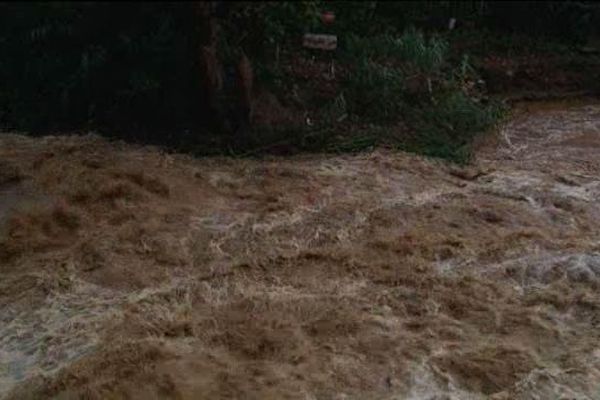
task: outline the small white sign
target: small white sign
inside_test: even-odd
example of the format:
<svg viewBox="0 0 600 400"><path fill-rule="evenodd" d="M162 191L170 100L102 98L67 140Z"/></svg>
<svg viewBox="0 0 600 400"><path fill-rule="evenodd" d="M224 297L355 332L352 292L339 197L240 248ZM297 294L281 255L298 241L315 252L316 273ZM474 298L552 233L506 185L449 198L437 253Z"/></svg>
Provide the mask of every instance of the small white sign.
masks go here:
<svg viewBox="0 0 600 400"><path fill-rule="evenodd" d="M303 46L309 48L325 50L335 50L337 47L337 35L317 34L311 34L309 33L304 35L303 42Z"/></svg>

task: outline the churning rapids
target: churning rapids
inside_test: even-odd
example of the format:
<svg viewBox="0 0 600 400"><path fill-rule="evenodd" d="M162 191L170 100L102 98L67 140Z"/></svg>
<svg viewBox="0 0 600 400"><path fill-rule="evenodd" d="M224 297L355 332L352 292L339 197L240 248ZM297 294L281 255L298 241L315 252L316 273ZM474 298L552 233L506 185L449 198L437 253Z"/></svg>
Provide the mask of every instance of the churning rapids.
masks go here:
<svg viewBox="0 0 600 400"><path fill-rule="evenodd" d="M600 399L600 104L579 102L572 104L524 106L495 134L477 144L477 158L471 166L459 167L411 155L380 150L361 155L278 158L264 160L196 159L151 148L109 142L96 136L33 138L0 134L0 399L80 398L183 399Z"/></svg>

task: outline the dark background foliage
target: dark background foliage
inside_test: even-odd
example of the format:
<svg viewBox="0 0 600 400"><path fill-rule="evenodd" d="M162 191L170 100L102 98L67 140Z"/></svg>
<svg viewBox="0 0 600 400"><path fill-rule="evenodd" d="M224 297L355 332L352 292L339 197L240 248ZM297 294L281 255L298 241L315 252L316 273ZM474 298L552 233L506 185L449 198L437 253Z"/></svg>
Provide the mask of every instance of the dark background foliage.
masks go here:
<svg viewBox="0 0 600 400"><path fill-rule="evenodd" d="M201 89L198 62L198 51L204 27L194 11L194 2L56 2L18 3L0 3L0 123L4 129L15 129L35 134L51 131L97 129L126 139L165 144L185 143L220 134L210 125L205 96ZM229 2L218 7L220 56L227 65L236 49L243 48L252 60L259 80L271 77L281 49L299 47L302 33L319 26L319 12L325 9L336 11L337 18L335 28L321 27L321 31L331 31L341 37L398 35L412 25L428 31L443 30L448 16L458 16L475 27L558 38L568 42L583 42L598 23L598 14L589 2L458 2L454 1L412 2L303 1L299 2Z"/></svg>

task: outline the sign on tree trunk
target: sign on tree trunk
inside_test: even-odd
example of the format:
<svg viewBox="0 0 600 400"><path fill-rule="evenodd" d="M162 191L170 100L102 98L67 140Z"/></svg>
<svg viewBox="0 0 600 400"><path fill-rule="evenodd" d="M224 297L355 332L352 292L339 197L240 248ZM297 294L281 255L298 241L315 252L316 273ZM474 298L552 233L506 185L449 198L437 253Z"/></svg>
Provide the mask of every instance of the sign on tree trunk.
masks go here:
<svg viewBox="0 0 600 400"><path fill-rule="evenodd" d="M310 33L304 35L303 42L303 46L308 48L326 50L335 50L337 46L337 35L319 34L308 34Z"/></svg>

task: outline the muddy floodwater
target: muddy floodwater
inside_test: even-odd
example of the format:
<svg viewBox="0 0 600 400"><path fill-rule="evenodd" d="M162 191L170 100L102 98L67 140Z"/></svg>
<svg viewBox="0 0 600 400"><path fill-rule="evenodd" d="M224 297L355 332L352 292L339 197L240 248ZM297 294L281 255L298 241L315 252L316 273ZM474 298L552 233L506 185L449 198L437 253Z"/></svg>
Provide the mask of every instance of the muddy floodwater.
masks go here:
<svg viewBox="0 0 600 400"><path fill-rule="evenodd" d="M380 150L358 155L336 156L317 155L259 160L216 158L199 159L105 140L96 136L31 138L17 135L0 135L0 161L19 176L0 186L0 398L7 399L369 399L600 399L600 104L592 100L569 103L521 104L496 134L480 139L472 166L460 167L412 155Z"/></svg>

